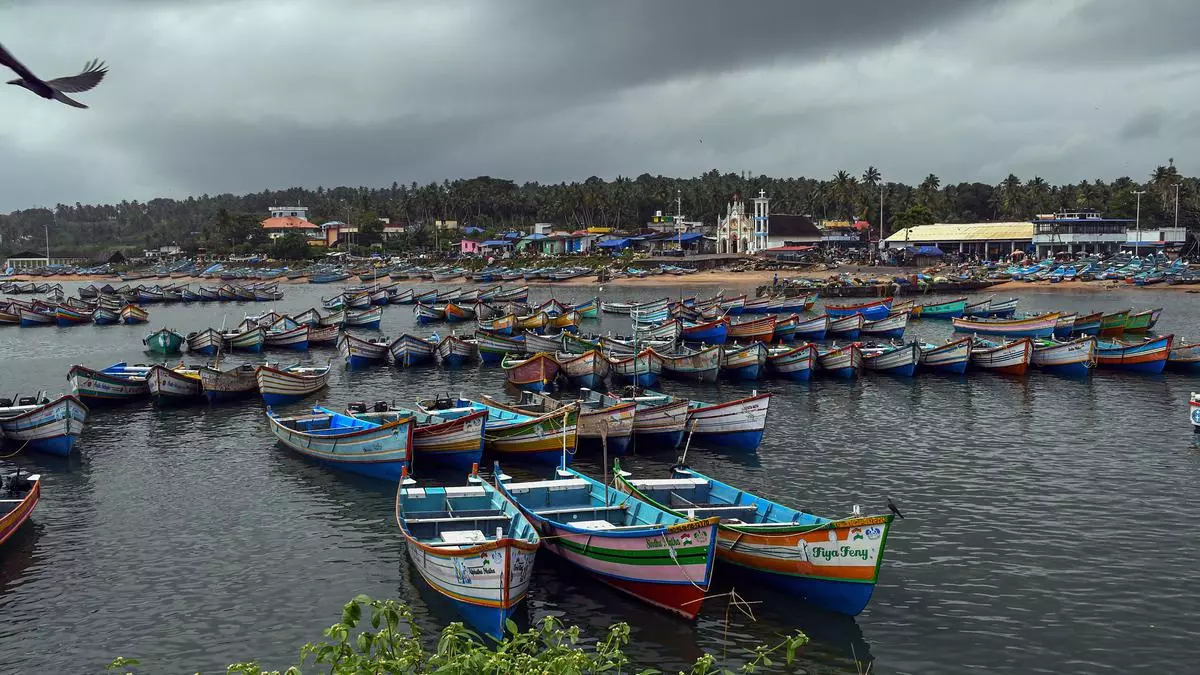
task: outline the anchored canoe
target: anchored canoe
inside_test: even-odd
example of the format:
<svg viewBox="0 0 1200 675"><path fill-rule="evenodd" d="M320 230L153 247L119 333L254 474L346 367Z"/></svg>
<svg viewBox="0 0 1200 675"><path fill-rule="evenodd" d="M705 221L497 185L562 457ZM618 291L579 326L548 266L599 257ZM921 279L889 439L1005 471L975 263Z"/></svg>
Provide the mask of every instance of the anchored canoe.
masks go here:
<svg viewBox="0 0 1200 675"><path fill-rule="evenodd" d="M150 334L143 341L149 351L167 355L179 353L182 345L185 341L185 337L181 334L171 329L164 328Z"/></svg>
<svg viewBox="0 0 1200 675"><path fill-rule="evenodd" d="M530 415L540 415L557 411L570 404L578 404L579 412L576 424L576 440L578 449L602 451L607 441L607 451L613 455L625 454L631 442L636 409L636 402L615 402L607 405L597 398L561 399L542 393L522 391L520 403L512 407L487 396L481 398L488 405Z"/></svg>
<svg viewBox="0 0 1200 675"><path fill-rule="evenodd" d="M0 546L9 539L29 518L40 499L41 489L40 474L23 474L19 467L15 472L0 475L0 494L5 498L0 498Z"/></svg>
<svg viewBox="0 0 1200 675"><path fill-rule="evenodd" d="M773 315L758 319L742 322L730 322L727 327L727 339L731 341L754 341L771 342L774 335L777 317Z"/></svg>
<svg viewBox="0 0 1200 675"><path fill-rule="evenodd" d="M918 343L913 342L908 344L870 347L866 346L861 347L863 369L885 374L909 377L915 375L920 359L921 352Z"/></svg>
<svg viewBox="0 0 1200 675"><path fill-rule="evenodd" d="M448 599L472 628L498 640L505 636L507 622L526 595L531 580L540 539L536 529L514 504L477 476L473 470L469 485L464 487L422 487L399 485L395 509L396 521L404 537L410 562L430 588Z"/></svg>
<svg viewBox="0 0 1200 675"><path fill-rule="evenodd" d="M1167 363L1173 341L1173 335L1167 335L1135 343L1117 340L1100 340L1097 347L1096 362L1099 367L1146 373L1162 373Z"/></svg>
<svg viewBox="0 0 1200 675"><path fill-rule="evenodd" d="M829 336L835 336L853 340L858 339L861 334L862 328L865 323L865 317L861 314L854 314L844 317L828 318L826 326L826 331ZM814 337L808 339L818 339ZM798 329L797 335L800 334Z"/></svg>
<svg viewBox="0 0 1200 675"><path fill-rule="evenodd" d="M519 358L507 354L500 365L505 371L506 381L520 389L527 389L533 391L546 391L552 387L561 367L553 354L546 352L538 352L526 358Z"/></svg>
<svg viewBox="0 0 1200 675"><path fill-rule="evenodd" d="M344 359L347 367L352 368L363 367L386 360L389 350L389 342L384 338L378 338L364 339L349 333L343 333L339 339L338 346L338 352Z"/></svg>
<svg viewBox="0 0 1200 675"><path fill-rule="evenodd" d="M542 546L606 584L655 606L691 619L698 614L710 583L715 554L718 518L690 522L686 519L664 511L570 469L560 469L552 480L509 483L497 464L494 470L498 489L521 509L542 535Z"/></svg>
<svg viewBox="0 0 1200 675"><path fill-rule="evenodd" d="M421 400L418 404L421 411L448 419L453 419L483 411L488 414L484 432L485 450L515 459L558 464L565 452L568 463L576 446L578 405L572 404L542 415L529 415L465 399L446 399Z"/></svg>
<svg viewBox="0 0 1200 675"><path fill-rule="evenodd" d="M700 447L730 450L755 451L761 443L765 428L771 393L763 393L722 403L710 403L694 400L689 400L689 414L686 431L692 436L691 443ZM639 400L651 400L656 396L665 403L677 398L659 392L645 391Z"/></svg>
<svg viewBox="0 0 1200 675"><path fill-rule="evenodd" d="M959 318L964 316L967 303L967 298L964 297L951 300L934 303L928 303L915 306L914 311L913 318L930 319L944 319Z"/></svg>
<svg viewBox="0 0 1200 675"><path fill-rule="evenodd" d="M762 342L755 342L744 347L717 347L720 357L720 375L734 379L747 380L756 380L760 378L767 362L768 352L766 345Z"/></svg>
<svg viewBox="0 0 1200 675"><path fill-rule="evenodd" d="M449 367L461 366L475 356L478 350L474 341L469 341L452 334L439 341L435 351L438 358L443 364Z"/></svg>
<svg viewBox="0 0 1200 675"><path fill-rule="evenodd" d="M559 353L556 357L571 386L593 389L603 386L610 370L611 366L609 362L599 350L590 350L580 355Z"/></svg>
<svg viewBox="0 0 1200 675"><path fill-rule="evenodd" d="M888 534L893 518L892 514L838 519L824 518L791 508L726 484L686 467L674 467L667 479L631 479L618 465L616 472L617 488L677 516L701 521L714 517L720 518L717 555L720 562L734 566L775 587L794 594L808 602L830 611L852 616L859 614L869 602L878 578Z"/></svg>
<svg viewBox="0 0 1200 675"><path fill-rule="evenodd" d="M406 368L415 365L432 361L437 347L437 342L431 339L427 339L405 333L393 340L388 346L394 364Z"/></svg>
<svg viewBox="0 0 1200 675"><path fill-rule="evenodd" d="M816 366L817 348L809 342L796 347L774 347L768 348L766 365L768 372L784 378L802 381L810 380Z"/></svg>
<svg viewBox="0 0 1200 675"><path fill-rule="evenodd" d="M347 414L379 423L402 417L412 417L416 422L412 442L412 463L418 467L429 461L439 465L467 469L481 461L484 449L484 432L488 415L488 410L479 410L457 417L447 417L417 409L396 408L383 401L377 401L369 412L365 402L349 403Z"/></svg>
<svg viewBox="0 0 1200 675"><path fill-rule="evenodd" d="M258 389L265 403L270 406L296 402L326 387L329 370L329 365L318 367L293 366L285 369L265 365L257 367L256 374Z"/></svg>
<svg viewBox="0 0 1200 675"><path fill-rule="evenodd" d="M965 373L969 364L973 340L970 336L954 340L939 345L922 344L919 364L921 368L933 371L960 375Z"/></svg>
<svg viewBox="0 0 1200 675"><path fill-rule="evenodd" d="M216 354L224 349L225 341L220 332L211 328L207 328L200 331L189 333L186 338L189 353L195 354L210 355Z"/></svg>
<svg viewBox="0 0 1200 675"><path fill-rule="evenodd" d="M88 406L93 406L139 399L150 395L146 375L149 368L144 366L129 367L125 362L119 362L100 370L94 370L81 365L74 365L69 369L68 378L72 384L73 393Z"/></svg>
<svg viewBox="0 0 1200 675"><path fill-rule="evenodd" d="M1033 341L1032 365L1048 372L1073 376L1087 376L1096 364L1097 341L1095 337L1087 336L1064 342L1041 339Z"/></svg>
<svg viewBox="0 0 1200 675"><path fill-rule="evenodd" d="M158 364L152 365L147 373L147 382L151 396L157 404L164 405L189 403L200 399L203 395L203 390L198 370L184 367L182 361L177 368L171 368Z"/></svg>
<svg viewBox="0 0 1200 675"><path fill-rule="evenodd" d="M689 401L682 399L665 401L658 397L617 397L583 389L581 395L585 401L606 406L614 406L620 403L632 403L636 406L632 432L635 443L641 451L675 450L683 440L687 422Z"/></svg>
<svg viewBox="0 0 1200 675"><path fill-rule="evenodd" d="M858 377L863 367L861 350L858 343L851 343L841 347L817 348L818 352L817 357L818 373L824 374L845 379L853 379Z"/></svg>
<svg viewBox="0 0 1200 675"><path fill-rule="evenodd" d="M1041 338L1047 338L1052 336L1060 315L1056 313L1050 313L1037 316L1012 319L991 319L957 318L952 320L955 332L960 332L1016 338L1022 337Z"/></svg>
<svg viewBox="0 0 1200 675"><path fill-rule="evenodd" d="M889 338L902 338L908 323L910 311L906 310L891 314L884 318L876 321L864 321L860 332L864 335Z"/></svg>
<svg viewBox="0 0 1200 675"><path fill-rule="evenodd" d="M0 400L0 439L5 439L19 450L26 448L36 451L61 456L69 456L84 428L89 414L89 409L79 397L69 394L51 401L32 397L15 401Z"/></svg>
<svg viewBox="0 0 1200 675"><path fill-rule="evenodd" d="M377 423L342 414L320 407L314 407L310 412L302 415L283 417L268 408L266 414L271 424L272 431L279 443L301 455L332 467L371 477L392 481L399 481L403 470L411 460L411 442L414 423L411 417Z"/></svg>
<svg viewBox="0 0 1200 675"><path fill-rule="evenodd" d="M887 317L890 312L893 298L889 297L861 303L840 305L825 303L825 313L831 317L844 317L860 313L867 320L875 321Z"/></svg>
<svg viewBox="0 0 1200 675"><path fill-rule="evenodd" d="M201 367L198 372L204 397L211 403L242 399L253 395L259 390L256 375L256 367L250 364L243 364L223 371L213 367Z"/></svg>
<svg viewBox="0 0 1200 675"><path fill-rule="evenodd" d="M719 373L722 347L714 345L703 349L694 351L689 350L677 355L665 354L654 352L660 364L662 375L670 378L703 382L716 382Z"/></svg>
<svg viewBox="0 0 1200 675"><path fill-rule="evenodd" d="M1025 374L1031 361L1032 353L1032 340L1028 337L1023 337L1013 341L998 343L977 339L971 350L970 362L972 366L985 370L989 372L1014 375L1021 375Z"/></svg>

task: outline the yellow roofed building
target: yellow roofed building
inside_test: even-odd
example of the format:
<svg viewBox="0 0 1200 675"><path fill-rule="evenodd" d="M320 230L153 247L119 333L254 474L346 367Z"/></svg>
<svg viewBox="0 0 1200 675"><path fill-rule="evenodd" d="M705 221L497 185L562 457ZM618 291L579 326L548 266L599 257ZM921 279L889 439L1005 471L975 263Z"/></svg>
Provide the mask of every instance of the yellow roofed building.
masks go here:
<svg viewBox="0 0 1200 675"><path fill-rule="evenodd" d="M989 258L1007 255L1016 250L1024 251L1032 242L1034 229L1033 222L1015 222L961 223L940 223L916 226L900 230L887 237L884 241L886 248L899 249L909 246L936 246L946 253L958 252Z"/></svg>

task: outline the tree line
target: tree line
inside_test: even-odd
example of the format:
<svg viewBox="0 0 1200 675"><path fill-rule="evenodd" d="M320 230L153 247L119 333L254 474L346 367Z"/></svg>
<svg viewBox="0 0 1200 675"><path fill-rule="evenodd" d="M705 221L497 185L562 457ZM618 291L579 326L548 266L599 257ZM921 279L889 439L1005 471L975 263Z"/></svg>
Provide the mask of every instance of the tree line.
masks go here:
<svg viewBox="0 0 1200 675"><path fill-rule="evenodd" d="M29 248L40 250L44 244L43 227L49 225L54 251L96 254L117 249L134 250L168 244L218 251L265 245L259 224L272 206L305 205L313 222L340 221L365 226L365 244L378 237L380 216L409 228L398 247L430 247L437 241L431 224L436 220L452 220L494 232L510 229L527 230L533 222L548 222L565 230L607 226L619 231L637 231L658 211L671 216L679 196L686 219L715 224L735 193L749 199L765 189L774 213L806 214L818 220L866 220L876 234L882 219L885 234L914 224L944 222L1025 221L1037 214L1065 210L1095 209L1110 217L1135 217L1138 191L1142 191L1140 220L1147 226L1173 224L1177 185L1180 225L1200 229L1200 179L1181 176L1172 159L1154 169L1143 182L1129 177L1053 185L1038 176L1023 178L1011 174L995 185L978 182L946 183L932 173L915 186L882 179L878 168L868 167L860 173L840 169L830 178L752 176L713 170L696 177L680 178L648 175L545 184L484 176L422 185L393 183L386 187L291 188L239 195L227 194L106 204L59 204L52 208L25 209L0 216L0 253ZM454 237L441 236L442 247L454 243Z"/></svg>

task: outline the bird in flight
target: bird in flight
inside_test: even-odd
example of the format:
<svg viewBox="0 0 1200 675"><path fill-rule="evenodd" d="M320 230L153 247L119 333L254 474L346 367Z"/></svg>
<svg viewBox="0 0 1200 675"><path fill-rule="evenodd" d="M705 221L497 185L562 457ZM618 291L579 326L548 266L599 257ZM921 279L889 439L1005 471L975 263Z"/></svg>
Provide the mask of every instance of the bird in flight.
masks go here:
<svg viewBox="0 0 1200 675"><path fill-rule="evenodd" d="M899 509L889 497L887 500L887 507L889 510L891 512L902 519L904 519L903 515Z"/></svg>
<svg viewBox="0 0 1200 675"><path fill-rule="evenodd" d="M78 108L87 108L87 106L71 98L65 94L87 91L99 84L107 72L105 65L101 62L94 60L86 64L82 72L76 75L52 79L43 81L35 75L0 44L0 64L12 69L20 77L7 83L25 88L43 98L57 100L65 104Z"/></svg>

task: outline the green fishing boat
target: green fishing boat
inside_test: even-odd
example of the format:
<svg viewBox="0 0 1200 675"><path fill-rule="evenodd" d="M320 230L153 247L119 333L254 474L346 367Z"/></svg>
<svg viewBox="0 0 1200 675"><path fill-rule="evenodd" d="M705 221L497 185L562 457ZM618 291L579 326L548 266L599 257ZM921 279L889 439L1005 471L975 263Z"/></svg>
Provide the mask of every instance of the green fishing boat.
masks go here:
<svg viewBox="0 0 1200 675"><path fill-rule="evenodd" d="M143 341L149 351L164 354L178 354L185 339L183 335L170 329L164 328L148 335Z"/></svg>

